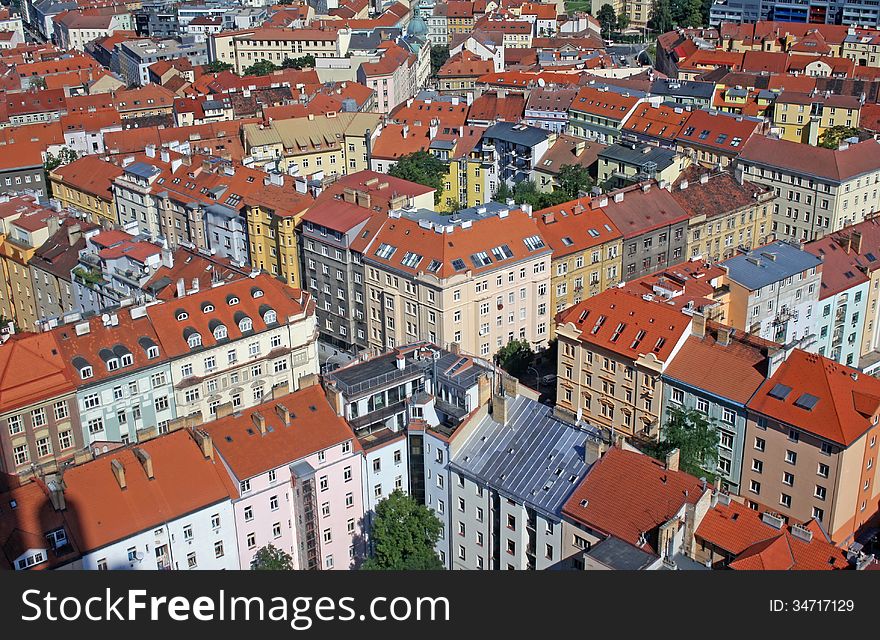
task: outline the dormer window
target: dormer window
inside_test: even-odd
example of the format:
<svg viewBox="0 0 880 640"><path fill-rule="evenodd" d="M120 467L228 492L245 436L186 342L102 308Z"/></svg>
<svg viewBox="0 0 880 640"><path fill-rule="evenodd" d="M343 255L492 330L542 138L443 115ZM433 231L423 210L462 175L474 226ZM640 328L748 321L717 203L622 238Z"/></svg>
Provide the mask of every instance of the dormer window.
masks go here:
<svg viewBox="0 0 880 640"><path fill-rule="evenodd" d="M187 319L188 318L188 314L186 311L182 310L178 310L176 313L176 317L177 321L182 321Z"/></svg>
<svg viewBox="0 0 880 640"><path fill-rule="evenodd" d="M153 340L145 336L143 336L138 339L138 343L145 353L148 359L153 359L159 357L159 348Z"/></svg>
<svg viewBox="0 0 880 640"><path fill-rule="evenodd" d="M159 348L156 346L152 346L148 348L147 353L147 359L151 359L159 357Z"/></svg>
<svg viewBox="0 0 880 640"><path fill-rule="evenodd" d="M265 324L269 325L277 322L277 314L274 310L270 309L264 313L263 317Z"/></svg>
<svg viewBox="0 0 880 640"><path fill-rule="evenodd" d="M227 338L228 334L227 329L224 325L218 325L213 332L215 339L219 340Z"/></svg>
<svg viewBox="0 0 880 640"><path fill-rule="evenodd" d="M93 377L93 370L91 366L84 366L79 371L81 379L87 379Z"/></svg>
<svg viewBox="0 0 880 640"><path fill-rule="evenodd" d="M214 311L215 309L214 305L209 303L207 303L202 306L202 312L205 313L209 313Z"/></svg>
<svg viewBox="0 0 880 640"><path fill-rule="evenodd" d="M129 353L122 356L121 361L121 366L125 367L133 364L133 358L132 354Z"/></svg>
<svg viewBox="0 0 880 640"><path fill-rule="evenodd" d="M252 288L251 293L252 297L254 298L258 298L263 296L264 294L262 290L258 288Z"/></svg>
<svg viewBox="0 0 880 640"><path fill-rule="evenodd" d="M200 334L194 331L186 337L188 344L190 348L196 348L202 346L202 340Z"/></svg>
<svg viewBox="0 0 880 640"><path fill-rule="evenodd" d="M237 305L240 301L238 297L234 296L230 296L227 300L227 305L232 306Z"/></svg>
<svg viewBox="0 0 880 640"><path fill-rule="evenodd" d="M239 328L242 333L252 330L253 325L252 321L249 317L245 317L240 320L239 324Z"/></svg>
<svg viewBox="0 0 880 640"><path fill-rule="evenodd" d="M107 367L108 371L113 371L119 369L120 365L119 364L119 360L115 358L114 358L107 361Z"/></svg>

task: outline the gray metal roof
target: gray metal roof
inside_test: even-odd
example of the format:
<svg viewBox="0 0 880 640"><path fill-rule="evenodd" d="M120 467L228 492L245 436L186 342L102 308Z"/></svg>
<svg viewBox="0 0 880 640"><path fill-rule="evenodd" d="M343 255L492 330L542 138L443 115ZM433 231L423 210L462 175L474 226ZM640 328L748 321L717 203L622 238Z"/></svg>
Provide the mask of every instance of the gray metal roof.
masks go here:
<svg viewBox="0 0 880 640"><path fill-rule="evenodd" d="M598 158L603 158L641 167L650 162L656 163L658 169L664 169L673 164L676 156L675 151L668 149L646 144L633 145L629 144L613 144L598 154Z"/></svg>
<svg viewBox="0 0 880 640"><path fill-rule="evenodd" d="M641 570L656 561L657 557L613 536L600 541L592 546L587 552L588 556L615 570Z"/></svg>
<svg viewBox="0 0 880 640"><path fill-rule="evenodd" d="M148 179L162 171L160 169L152 165L142 162L136 162L131 164L123 169L127 172L143 178Z"/></svg>
<svg viewBox="0 0 880 640"><path fill-rule="evenodd" d="M797 247L782 241L778 241L733 257L721 263L729 269L729 277L735 282L753 291L822 264L822 260L812 254Z"/></svg>
<svg viewBox="0 0 880 640"><path fill-rule="evenodd" d="M547 139L550 135L549 131L539 128L526 125L506 122L499 122L485 130L483 137L491 139L497 139L512 143L531 147Z"/></svg>
<svg viewBox="0 0 880 640"><path fill-rule="evenodd" d="M507 425L498 424L491 416L486 416L473 431L464 445L450 462L450 468L494 489L500 494L527 505L546 516L558 519L561 507L589 469L584 459L585 445L588 439L598 437L598 430L590 426L583 428L566 423L553 416L551 408L524 396L518 396L511 400L510 414Z"/></svg>

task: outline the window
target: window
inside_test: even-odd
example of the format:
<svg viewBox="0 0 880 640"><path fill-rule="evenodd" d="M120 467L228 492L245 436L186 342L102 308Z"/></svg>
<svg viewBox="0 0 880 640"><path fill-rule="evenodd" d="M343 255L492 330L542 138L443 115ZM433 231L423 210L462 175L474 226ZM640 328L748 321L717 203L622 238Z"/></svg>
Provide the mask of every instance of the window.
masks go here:
<svg viewBox="0 0 880 640"><path fill-rule="evenodd" d="M352 467L348 466L344 468L343 472L343 476L344 482L348 482L352 480Z"/></svg>
<svg viewBox="0 0 880 640"><path fill-rule="evenodd" d="M797 456L796 452L788 450L785 455L785 459L786 463L794 465L796 464Z"/></svg>
<svg viewBox="0 0 880 640"><path fill-rule="evenodd" d="M815 485L814 496L818 499L824 501L827 495L826 488L820 485Z"/></svg>
<svg viewBox="0 0 880 640"><path fill-rule="evenodd" d="M278 496L276 495L270 497L270 511L274 511L278 510L279 506Z"/></svg>
<svg viewBox="0 0 880 640"><path fill-rule="evenodd" d="M817 473L820 477L827 478L829 477L829 473L830 469L829 465L822 463L818 463Z"/></svg>
<svg viewBox="0 0 880 640"><path fill-rule="evenodd" d="M346 508L348 508L353 507L354 503L353 497L353 493L347 493L345 499L345 504Z"/></svg>
<svg viewBox="0 0 880 640"><path fill-rule="evenodd" d="M761 486L760 483L754 480L750 480L750 490L751 492L756 494L760 494L760 490Z"/></svg>
<svg viewBox="0 0 880 640"><path fill-rule="evenodd" d="M329 484L328 477L326 476L321 476L319 479L319 490L322 492L327 491L329 488Z"/></svg>
<svg viewBox="0 0 880 640"><path fill-rule="evenodd" d="M249 533L246 538L247 548L252 549L256 548L256 537L254 533Z"/></svg>
<svg viewBox="0 0 880 640"><path fill-rule="evenodd" d="M222 541L218 541L214 543L215 558L222 558L224 555L224 549Z"/></svg>
<svg viewBox="0 0 880 640"><path fill-rule="evenodd" d="M787 485L788 486L793 486L794 482L794 475L789 472L783 472L783 484Z"/></svg>
<svg viewBox="0 0 880 640"><path fill-rule="evenodd" d="M8 422L9 434L14 435L20 433L24 430L23 422L21 415L15 415L9 417Z"/></svg>
<svg viewBox="0 0 880 640"><path fill-rule="evenodd" d="M779 500L780 504L787 508L791 508L792 499L790 495L782 493Z"/></svg>
<svg viewBox="0 0 880 640"><path fill-rule="evenodd" d="M185 541L191 541L193 538L193 533L192 526L188 525L183 528L183 536Z"/></svg>
<svg viewBox="0 0 880 640"><path fill-rule="evenodd" d="M765 449L766 444L765 440L759 437L755 437L754 446L755 449L759 451L764 451Z"/></svg>
<svg viewBox="0 0 880 640"><path fill-rule="evenodd" d="M281 531L282 533L281 524L277 522L273 524L272 531L273 538L276 539L281 537Z"/></svg>
<svg viewBox="0 0 880 640"><path fill-rule="evenodd" d="M329 528L323 530L322 537L323 542L328 544L332 542L332 530Z"/></svg>

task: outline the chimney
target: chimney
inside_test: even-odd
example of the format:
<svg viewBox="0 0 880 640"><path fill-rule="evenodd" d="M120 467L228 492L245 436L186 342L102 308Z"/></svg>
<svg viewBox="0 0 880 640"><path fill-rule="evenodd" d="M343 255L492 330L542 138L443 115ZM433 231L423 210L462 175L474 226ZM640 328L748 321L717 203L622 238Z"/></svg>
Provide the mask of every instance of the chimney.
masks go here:
<svg viewBox="0 0 880 640"><path fill-rule="evenodd" d="M671 451L666 455L664 468L669 471L678 471L679 469L680 450L677 448Z"/></svg>
<svg viewBox="0 0 880 640"><path fill-rule="evenodd" d="M254 424L259 430L261 435L266 435L266 424L265 417L259 412L254 412L251 417Z"/></svg>
<svg viewBox="0 0 880 640"><path fill-rule="evenodd" d="M409 130L409 126L405 123L402 128L402 136L405 140L408 136Z"/></svg>
<svg viewBox="0 0 880 640"><path fill-rule="evenodd" d="M275 405L275 409L276 413L281 420L284 426L290 426L291 419L290 418L290 413L288 409L285 405L279 403Z"/></svg>
<svg viewBox="0 0 880 640"><path fill-rule="evenodd" d="M680 190L686 190L688 187L688 181L686 180L682 180L680 184Z"/></svg>
<svg viewBox="0 0 880 640"><path fill-rule="evenodd" d="M733 329L729 327L719 327L717 334L717 344L721 346L728 346L730 343L730 339L733 332Z"/></svg>
<svg viewBox="0 0 880 640"><path fill-rule="evenodd" d="M183 278L178 278L176 285L176 293L178 298L185 297L186 293L185 287L185 283Z"/></svg>
<svg viewBox="0 0 880 640"><path fill-rule="evenodd" d="M584 462L589 465L595 463L607 451L607 444L601 439L588 438L585 443Z"/></svg>
<svg viewBox="0 0 880 640"><path fill-rule="evenodd" d="M53 508L56 511L62 511L66 509L66 503L64 495L64 483L61 475L48 476L46 483L49 494L49 498Z"/></svg>
<svg viewBox="0 0 880 640"><path fill-rule="evenodd" d="M193 430L193 435L203 454L204 458L213 460L213 447L212 438L206 431L199 429Z"/></svg>
<svg viewBox="0 0 880 640"><path fill-rule="evenodd" d="M705 173L700 176L700 182L701 184L705 184L707 183L709 179L709 173Z"/></svg>
<svg viewBox="0 0 880 640"><path fill-rule="evenodd" d="M357 199L356 194L354 190L349 188L345 188L343 192L343 197L346 202L351 203L356 203Z"/></svg>
<svg viewBox="0 0 880 640"><path fill-rule="evenodd" d="M856 254L860 254L861 252L862 236L861 232L853 231L851 234L851 242L850 242L852 249Z"/></svg>
<svg viewBox="0 0 880 640"><path fill-rule="evenodd" d="M692 317L692 335L701 339L705 337L706 323L706 318L701 312L695 312Z"/></svg>
<svg viewBox="0 0 880 640"><path fill-rule="evenodd" d="M82 236L82 230L81 225L79 223L67 226L68 245L73 246Z"/></svg>
<svg viewBox="0 0 880 640"><path fill-rule="evenodd" d="M404 370L406 366L406 360L404 354L398 354L396 358L396 366L398 370Z"/></svg>
<svg viewBox="0 0 880 640"><path fill-rule="evenodd" d="M117 459L113 459L111 462L111 469L114 476L121 490L125 490L126 488L125 469L123 464Z"/></svg>
<svg viewBox="0 0 880 640"><path fill-rule="evenodd" d="M143 468L146 475L149 480L153 480L154 478L153 463L150 454L141 448L137 447L133 449L133 453L140 463Z"/></svg>

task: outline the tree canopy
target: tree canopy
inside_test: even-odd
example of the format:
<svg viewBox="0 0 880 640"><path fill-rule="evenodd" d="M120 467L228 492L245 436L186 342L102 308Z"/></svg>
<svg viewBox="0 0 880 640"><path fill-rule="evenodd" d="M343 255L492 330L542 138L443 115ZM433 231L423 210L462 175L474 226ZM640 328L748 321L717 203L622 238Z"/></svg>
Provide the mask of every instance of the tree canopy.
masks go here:
<svg viewBox="0 0 880 640"><path fill-rule="evenodd" d="M59 167L74 161L78 158L77 152L65 146L60 149L57 156L50 152L46 152L46 158L44 163L44 167L47 173Z"/></svg>
<svg viewBox="0 0 880 640"><path fill-rule="evenodd" d="M568 164L561 167L556 177L557 186L557 190L561 191L570 199L577 198L580 192L589 192L593 185L588 169L581 165L574 165Z"/></svg>
<svg viewBox="0 0 880 640"><path fill-rule="evenodd" d="M534 353L531 346L527 340L514 340L509 342L504 346L500 348L496 355L498 364L506 371L512 375L518 377L526 373L534 358Z"/></svg>
<svg viewBox="0 0 880 640"><path fill-rule="evenodd" d="M257 551L251 564L251 570L293 570L293 560L291 555L271 544L263 547Z"/></svg>
<svg viewBox="0 0 880 640"><path fill-rule="evenodd" d="M670 0L654 0L652 5L650 17L648 23L649 28L662 34L671 30L675 24Z"/></svg>
<svg viewBox="0 0 880 640"><path fill-rule="evenodd" d="M859 133L859 129L840 125L836 125L825 130L818 140L818 145L825 148L836 149L840 146L841 142L846 139L852 137L858 137Z"/></svg>
<svg viewBox="0 0 880 640"><path fill-rule="evenodd" d="M436 570L444 568L434 548L440 537L442 526L440 521L431 510L400 490L396 490L377 504L371 530L372 554L360 567L364 570Z"/></svg>
<svg viewBox="0 0 880 640"><path fill-rule="evenodd" d="M535 211L558 205L576 198L581 191L589 192L594 184L587 169L579 165L563 165L556 177L557 184L552 192L541 192L533 180L525 180L518 183L511 189L505 182L501 181L493 199L503 203L512 198L516 204L530 204Z"/></svg>
<svg viewBox="0 0 880 640"><path fill-rule="evenodd" d="M279 69L279 67L270 61L266 60L261 60L256 62L252 65L244 69L244 76L265 76Z"/></svg>
<svg viewBox="0 0 880 640"><path fill-rule="evenodd" d="M388 175L424 185L434 189L434 197L435 205L440 204L443 187L443 180L448 168L445 162L426 151L419 151L400 157L395 165L388 170Z"/></svg>
<svg viewBox="0 0 880 640"><path fill-rule="evenodd" d="M676 407L671 407L665 424L661 428L661 438L650 453L661 460L668 453L677 448L680 452L680 469L697 476L710 475L709 470L717 466L719 435L713 420L698 410Z"/></svg>
<svg viewBox="0 0 880 640"><path fill-rule="evenodd" d="M219 73L223 71L232 70L235 68L232 64L218 60L215 60L204 66L209 73Z"/></svg>
<svg viewBox="0 0 880 640"><path fill-rule="evenodd" d="M285 58L282 63L282 68L287 69L295 69L299 70L305 68L314 68L315 64L315 56L308 54L297 58Z"/></svg>
<svg viewBox="0 0 880 640"><path fill-rule="evenodd" d="M602 31L609 39L612 32L617 26L618 21L616 13L612 5L608 4L603 4L600 8L595 18L600 22L601 33Z"/></svg>
<svg viewBox="0 0 880 640"><path fill-rule="evenodd" d="M443 65L449 59L450 55L448 46L437 45L439 46L432 46L430 51L431 61L431 76L435 77L438 71Z"/></svg>

